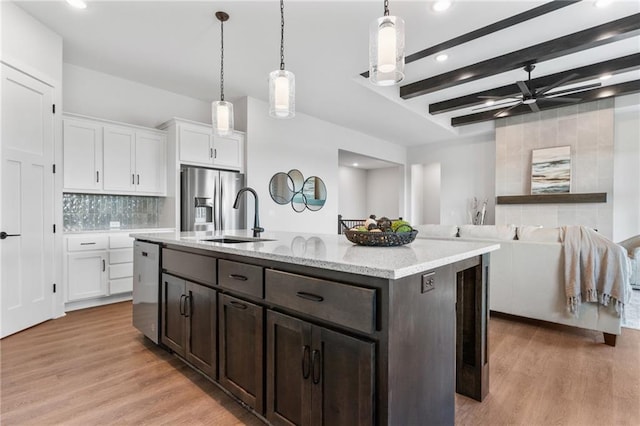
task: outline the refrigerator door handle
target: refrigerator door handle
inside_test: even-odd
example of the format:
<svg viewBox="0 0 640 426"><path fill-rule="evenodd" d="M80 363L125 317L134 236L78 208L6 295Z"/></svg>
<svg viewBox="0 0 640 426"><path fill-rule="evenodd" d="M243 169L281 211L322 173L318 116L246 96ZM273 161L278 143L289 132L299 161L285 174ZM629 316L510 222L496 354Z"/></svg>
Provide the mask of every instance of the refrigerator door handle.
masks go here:
<svg viewBox="0 0 640 426"><path fill-rule="evenodd" d="M220 196L218 202L219 224L220 230L224 230L225 228L223 220L222 205L224 198L223 190L224 188L223 180L224 179L220 178Z"/></svg>
<svg viewBox="0 0 640 426"><path fill-rule="evenodd" d="M214 184L213 204L212 213L212 220L214 224L214 230L219 230L219 227L217 219L218 215L219 204L218 187L220 183L220 181L219 177L215 179Z"/></svg>

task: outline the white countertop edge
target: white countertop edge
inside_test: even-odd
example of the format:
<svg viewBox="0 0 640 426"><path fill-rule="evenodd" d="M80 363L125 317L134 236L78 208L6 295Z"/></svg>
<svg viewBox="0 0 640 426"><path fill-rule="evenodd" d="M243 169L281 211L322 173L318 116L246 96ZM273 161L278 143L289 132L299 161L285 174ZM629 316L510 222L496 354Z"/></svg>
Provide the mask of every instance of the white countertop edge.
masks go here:
<svg viewBox="0 0 640 426"><path fill-rule="evenodd" d="M450 255L426 262L417 263L411 266L391 269L385 268L378 268L370 266L326 260L314 259L292 256L283 254L253 251L219 243L208 243L197 240L192 241L187 238L178 240L162 238L161 233L157 235L146 233L130 233L132 237L149 241L223 253L265 260L271 260L279 262L311 267L387 279L398 279L460 261L500 249L500 245L496 243L484 245L473 249L464 250L454 255ZM175 237L175 232L170 233Z"/></svg>

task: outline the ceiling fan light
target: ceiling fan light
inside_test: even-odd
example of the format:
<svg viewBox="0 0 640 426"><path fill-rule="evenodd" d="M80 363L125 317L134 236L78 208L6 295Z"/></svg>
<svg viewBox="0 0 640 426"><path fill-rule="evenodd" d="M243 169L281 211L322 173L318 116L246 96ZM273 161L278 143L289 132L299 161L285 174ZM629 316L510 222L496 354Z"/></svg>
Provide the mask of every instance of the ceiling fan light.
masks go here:
<svg viewBox="0 0 640 426"><path fill-rule="evenodd" d="M71 6L78 9L85 9L87 6L86 2L82 0L66 0L67 3Z"/></svg>
<svg viewBox="0 0 640 426"><path fill-rule="evenodd" d="M433 4L432 9L437 12L441 12L445 11L450 8L452 2L449 0L441 0L437 1Z"/></svg>
<svg viewBox="0 0 640 426"><path fill-rule="evenodd" d="M384 16L373 21L370 27L369 59L370 65L369 69L370 81L376 85L385 86L395 85L404 79L404 67L405 63L404 46L404 20L395 16Z"/></svg>
<svg viewBox="0 0 640 426"><path fill-rule="evenodd" d="M614 1L612 0L595 0L594 3L595 6L599 8L603 8L608 6Z"/></svg>
<svg viewBox="0 0 640 426"><path fill-rule="evenodd" d="M295 76L292 72L285 70L277 70L270 73L269 78L269 115L275 118L293 118L295 115Z"/></svg>

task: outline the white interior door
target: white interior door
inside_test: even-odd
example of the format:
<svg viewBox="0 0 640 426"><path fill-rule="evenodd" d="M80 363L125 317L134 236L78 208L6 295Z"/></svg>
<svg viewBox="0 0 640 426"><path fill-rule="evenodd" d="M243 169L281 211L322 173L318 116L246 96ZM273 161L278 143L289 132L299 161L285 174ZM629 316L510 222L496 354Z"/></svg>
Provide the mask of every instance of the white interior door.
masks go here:
<svg viewBox="0 0 640 426"><path fill-rule="evenodd" d="M52 106L53 102L53 88L2 63L1 74L1 86L2 90L0 156L1 175L0 188L0 231L13 236L0 237L0 304L1 310L0 337L6 336L51 318L53 313L53 219L54 215L53 196L54 180L52 172L54 139Z"/></svg>

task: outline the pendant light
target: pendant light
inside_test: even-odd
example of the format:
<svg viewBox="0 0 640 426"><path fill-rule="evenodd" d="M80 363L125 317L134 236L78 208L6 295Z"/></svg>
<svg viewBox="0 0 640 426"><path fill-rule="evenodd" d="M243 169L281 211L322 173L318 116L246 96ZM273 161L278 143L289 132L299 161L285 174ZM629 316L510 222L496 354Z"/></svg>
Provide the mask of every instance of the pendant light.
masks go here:
<svg viewBox="0 0 640 426"><path fill-rule="evenodd" d="M234 123L233 104L224 100L224 48L223 25L229 18L229 14L219 11L214 14L221 24L221 57L220 80L220 101L216 101L212 102L212 125L215 134L221 136L229 135L233 130Z"/></svg>
<svg viewBox="0 0 640 426"><path fill-rule="evenodd" d="M376 85L385 86L395 85L404 79L404 20L399 17L389 15L388 0L384 0L384 16L373 21L370 27L369 60L370 65L369 70L370 81Z"/></svg>
<svg viewBox="0 0 640 426"><path fill-rule="evenodd" d="M285 70L284 55L284 1L280 0L281 26L280 59L280 69L274 71L269 74L269 115L276 118L293 118L295 115L295 77L292 72Z"/></svg>

